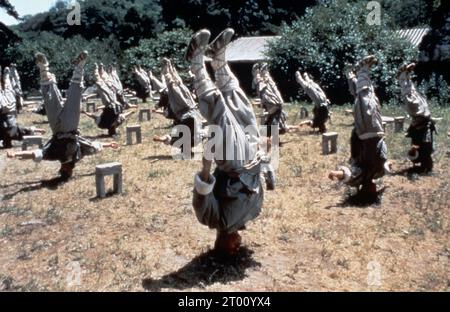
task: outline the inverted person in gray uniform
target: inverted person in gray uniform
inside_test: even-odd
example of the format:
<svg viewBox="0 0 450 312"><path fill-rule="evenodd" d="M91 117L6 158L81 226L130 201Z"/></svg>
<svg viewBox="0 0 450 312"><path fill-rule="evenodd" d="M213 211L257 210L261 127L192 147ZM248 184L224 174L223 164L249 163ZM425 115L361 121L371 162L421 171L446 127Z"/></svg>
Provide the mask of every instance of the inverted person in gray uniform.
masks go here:
<svg viewBox="0 0 450 312"><path fill-rule="evenodd" d="M411 125L407 131L407 137L411 138L411 148L408 154L408 158L415 164L420 164L420 167L414 168L413 169L418 170L418 173L430 173L433 169L433 162L432 155L434 151L434 135L436 132L436 127L434 122L431 117L431 113L425 96L418 92L414 84L411 79L411 75L416 65L413 62L412 64L401 66L398 73L398 77L405 110L412 119Z"/></svg>
<svg viewBox="0 0 450 312"><path fill-rule="evenodd" d="M279 130L279 134L286 134L289 130L286 121L287 117L285 112L283 110L284 101L276 85L269 72L267 63L255 64L252 71L253 75L253 83L256 88L261 101L265 116L263 125L267 127L267 137L272 138L271 129L272 126L277 126Z"/></svg>
<svg viewBox="0 0 450 312"><path fill-rule="evenodd" d="M41 84L41 92L42 92L49 122L53 135L49 142L41 149L23 152L10 152L6 155L10 158L32 159L38 162L42 160L57 161L61 162L60 176L65 180L71 177L76 163L86 156L95 154L108 147L116 149L119 147L116 142L103 144L99 142L92 142L82 137L78 130L80 118L84 68L88 56L87 52L83 52L73 61L74 69L66 101L64 102L56 83L56 77L49 70L49 64L46 57L41 53L36 54L36 63L40 70Z"/></svg>
<svg viewBox="0 0 450 312"><path fill-rule="evenodd" d="M215 250L223 255L235 255L240 246L241 238L238 231L245 229L246 223L256 218L260 213L263 201L263 190L260 179L261 163L258 147L259 134L257 130L256 118L249 101L240 88L239 83L228 66L225 57L225 50L235 32L231 29L227 29L209 46L210 33L207 29L199 31L192 38L185 57L191 64L191 70L195 76L194 83L199 103L199 110L210 126L218 127L224 136L219 140L215 140L215 156L206 151L204 156L202 169L195 177L193 201L193 206L199 222L217 231ZM216 84L212 82L206 69L204 61L206 51L213 59L212 66L215 72ZM212 176L210 172L213 158L217 166ZM210 142L215 139L211 137Z"/></svg>
<svg viewBox="0 0 450 312"><path fill-rule="evenodd" d="M124 109L132 108L124 93L124 88L116 69L113 65L110 65L107 72L110 78L111 78L112 84L116 93L116 97L118 102L122 105Z"/></svg>
<svg viewBox="0 0 450 312"><path fill-rule="evenodd" d="M135 111L126 112L125 114L122 104L117 99L117 91L113 85L112 79L101 70L95 63L94 68L94 78L97 89L97 92L102 101L103 107L100 115L92 114L94 113L82 112L87 116L93 119L100 129L107 129L109 137L117 134L117 128Z"/></svg>
<svg viewBox="0 0 450 312"><path fill-rule="evenodd" d="M12 148L12 141L22 141L24 136L39 134L44 134L45 130L32 127L21 127L17 122L16 115L17 117L17 104L16 106L17 95L14 89L10 74L9 68L5 68L2 77L3 82L0 86L0 139L2 142L3 148ZM0 75L2 72L0 68Z"/></svg>
<svg viewBox="0 0 450 312"><path fill-rule="evenodd" d="M164 75L167 86L167 88L161 92L161 96L159 102L156 106L157 109L162 108L166 118L174 120L174 127L181 125L188 127L190 131L190 143L192 148L202 142L203 133L202 126L202 119L196 108L196 103L189 90L184 84L170 60L166 58L162 58L162 71ZM168 145L173 145L176 141L181 140L181 137L173 137L169 134L164 136L155 136L153 140L157 142L162 142Z"/></svg>
<svg viewBox="0 0 450 312"><path fill-rule="evenodd" d="M153 99L153 93L159 93L167 87L166 84L166 83L163 73L161 76L161 80L160 80L153 74L151 70L149 70L147 74L149 78L151 83L152 97Z"/></svg>
<svg viewBox="0 0 450 312"><path fill-rule="evenodd" d="M384 131L382 120L380 103L375 93L370 76L371 67L378 62L374 56L367 56L360 61L356 67L356 73L357 77L356 90L357 97L354 105L355 133L358 137L357 141L351 140L352 149L359 151L352 156L357 157L350 160L350 168L342 166L336 171L330 172L329 177L331 180L337 179L344 182L350 186L356 187L363 198L369 201L378 201L379 199L374 179L378 179L382 177L391 170L391 164L388 160L387 155L387 148L384 138Z"/></svg>
<svg viewBox="0 0 450 312"><path fill-rule="evenodd" d="M142 99L143 102L146 103L148 97L152 98L152 86L151 81L148 75L142 68L140 65L134 67L134 72L136 79L138 83L138 87L136 90L137 96Z"/></svg>
<svg viewBox="0 0 450 312"><path fill-rule="evenodd" d="M306 93L314 103L313 116L314 114L313 120L304 122L300 125L310 125L313 129L318 128L320 133L327 133L326 122L329 120L330 116L329 108L330 102L325 93L319 85L313 81L310 77L306 72L302 75L298 70L295 75L297 81Z"/></svg>
<svg viewBox="0 0 450 312"><path fill-rule="evenodd" d="M349 91L354 98L354 102L356 101L358 96L357 93L357 82L358 80L355 72L353 68L353 66L347 66L345 73L347 80ZM361 141L356 133L356 128L353 128L351 135L351 159L358 159L360 151ZM354 115L353 109L351 111Z"/></svg>
<svg viewBox="0 0 450 312"><path fill-rule="evenodd" d="M11 69L10 77L13 88L15 92L16 98L16 106L18 114L22 109L23 107L23 93L19 74L17 70L16 63L15 65L14 63L10 65L10 71Z"/></svg>

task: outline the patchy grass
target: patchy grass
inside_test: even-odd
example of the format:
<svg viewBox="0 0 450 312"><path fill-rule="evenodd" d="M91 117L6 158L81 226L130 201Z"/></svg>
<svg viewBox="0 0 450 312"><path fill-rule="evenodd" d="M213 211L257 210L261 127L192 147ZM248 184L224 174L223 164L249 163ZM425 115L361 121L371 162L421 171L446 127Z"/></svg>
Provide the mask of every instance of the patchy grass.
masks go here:
<svg viewBox="0 0 450 312"><path fill-rule="evenodd" d="M445 118L439 124L440 133L437 138L436 169L434 175L412 179L400 174L383 178L382 184L386 189L381 206L356 207L343 204L348 188L328 182L327 171L348 162L352 118L344 114L344 108L335 108L330 130L339 132L339 147L337 155L321 156L321 137L306 129L300 133L283 136L277 192L267 192L262 215L242 233L246 248L232 262L218 263L207 253L214 243L215 233L197 222L191 206L193 177L202 164L194 161L175 161L170 158L170 147L153 143L152 136L168 133L170 122L159 116L153 116L153 121L143 123L144 144L126 147L123 128L118 139L122 149L86 158L77 165L74 178L68 183L57 185L42 182L56 177L59 163L35 163L13 160L1 165L0 193L3 197L0 206L0 290L19 291L72 291L174 291L183 290L216 291L303 291L322 290L341 291L404 290L449 291L450 224L448 158L445 154L450 145L445 133L449 130L450 110L433 108L434 116ZM95 198L94 168L98 163L121 161L124 169L124 194L100 200ZM401 134L394 134L390 128L387 140L390 157L395 160L398 170L409 167L405 154L410 142ZM105 133L95 127L91 119L83 117L79 128L85 136L94 137ZM20 123L28 125L45 121L43 117L27 113L19 116ZM291 104L288 108L292 124L300 106ZM400 109L383 109L385 115L393 116L404 115ZM374 276L379 276L379 283L367 283ZM137 124L137 113L127 124ZM1 150L0 161L4 161L6 152Z"/></svg>

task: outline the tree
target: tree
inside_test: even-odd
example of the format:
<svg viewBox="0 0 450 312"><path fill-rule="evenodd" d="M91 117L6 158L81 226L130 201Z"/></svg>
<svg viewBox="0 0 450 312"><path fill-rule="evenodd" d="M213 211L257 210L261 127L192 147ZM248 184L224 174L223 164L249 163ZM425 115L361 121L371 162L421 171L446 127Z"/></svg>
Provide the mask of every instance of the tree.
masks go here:
<svg viewBox="0 0 450 312"><path fill-rule="evenodd" d="M17 19L19 19L19 15L16 10L14 6L8 1L10 0L0 0L0 8L6 10L7 14L8 14L13 17Z"/></svg>
<svg viewBox="0 0 450 312"><path fill-rule="evenodd" d="M161 0L161 5L163 8L163 19L168 25L169 29L186 26L194 30L198 30L202 28L209 28L214 36L225 28L230 27L234 28L238 35L261 35L274 34L283 21L290 22L302 15L307 7L316 4L316 0L295 1L287 0L237 0L233 1L223 0L181 0L177 1L167 0Z"/></svg>
<svg viewBox="0 0 450 312"><path fill-rule="evenodd" d="M189 65L184 59L184 55L192 35L192 31L184 28L185 29L175 29L171 31L164 31L155 38L141 40L138 46L127 50L124 52L123 63L126 67L122 69L124 76L127 80L127 84L129 84L134 80L129 69L136 65L141 65L145 68L152 70L156 74L160 74L160 62L162 57L170 58L177 69L181 71L181 75L187 72Z"/></svg>
<svg viewBox="0 0 450 312"><path fill-rule="evenodd" d="M388 12L396 28L411 28L413 27L430 25L431 18L434 8L437 7L439 1L427 0L404 0L400 1L396 0L381 0L382 8L387 12Z"/></svg>
<svg viewBox="0 0 450 312"><path fill-rule="evenodd" d="M19 39L19 37L5 25L1 22L0 23L0 50L1 52L7 49L10 44L14 41L20 40ZM15 9L8 0L0 0L0 9L2 9L6 10L7 14L8 14L17 19L19 19L19 15ZM0 53L0 65L6 66L8 64L4 62L2 55L2 53Z"/></svg>
<svg viewBox="0 0 450 312"><path fill-rule="evenodd" d="M87 39L102 39L109 38L112 34L119 40L122 50L135 45L143 38L150 38L164 29L164 23L160 20L162 7L159 4L158 0L80 0L81 14L81 25L75 25L71 26L67 24L67 16L71 9L65 1L60 1L52 8L48 12L42 13L26 19L19 27L21 31L30 35L37 34L42 31L47 31L66 38L79 35Z"/></svg>
<svg viewBox="0 0 450 312"><path fill-rule="evenodd" d="M410 43L398 37L390 27L390 19L388 15L383 15L381 19L381 25L370 26L366 23L369 12L366 7L367 1L333 0L309 9L303 17L289 26L285 25L281 32L282 38L271 43L268 54L274 73L277 77L284 92L290 97L296 96L295 90L300 90L295 81L294 74L297 69L310 72L314 77L323 86L334 103L343 103L351 101L344 72L345 64L353 64L362 57L369 54L375 54L380 61L374 72L374 81L378 86L377 91L383 101L394 99L398 91L398 86L395 85L397 68L404 62L416 60L418 51L412 47Z"/></svg>
<svg viewBox="0 0 450 312"><path fill-rule="evenodd" d="M76 36L69 39L65 39L52 33L46 32L42 32L38 38L26 39L16 43L5 51L4 59L7 64L16 63L21 74L22 85L25 90L35 89L39 89L39 73L34 60L34 56L36 52L42 52L47 55L52 72L56 75L59 86L66 89L69 85L72 73L71 61L78 55L81 50L87 50L90 55L88 64L86 67L86 78L90 83L92 80L92 68L94 62L108 64L113 63L117 63L117 57L114 52L120 48L113 42L107 39L103 40L88 41L80 36Z"/></svg>

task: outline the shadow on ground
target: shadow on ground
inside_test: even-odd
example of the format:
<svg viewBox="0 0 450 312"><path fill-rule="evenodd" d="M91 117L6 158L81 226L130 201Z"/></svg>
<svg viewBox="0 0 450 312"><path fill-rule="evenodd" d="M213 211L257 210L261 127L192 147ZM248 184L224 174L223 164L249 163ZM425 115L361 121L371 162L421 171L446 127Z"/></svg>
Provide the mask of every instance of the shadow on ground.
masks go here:
<svg viewBox="0 0 450 312"><path fill-rule="evenodd" d="M150 156L142 159L142 160L153 161L157 161L155 160L162 161L166 161L173 160L173 157L170 155L158 155L154 156Z"/></svg>
<svg viewBox="0 0 450 312"><path fill-rule="evenodd" d="M52 190L56 190L60 186L72 180L81 178L86 177L92 176L95 174L91 173L89 174L79 175L73 178L69 179L69 180L61 177L57 177L47 180L43 180L28 182L17 183L0 187L0 188L4 189L10 187L20 185L26 185L18 190L8 194L3 195L3 200L9 200L13 198L20 193L24 193L31 192L46 188Z"/></svg>
<svg viewBox="0 0 450 312"><path fill-rule="evenodd" d="M255 261L252 256L254 252L244 247L239 252L235 257L228 259L224 259L217 257L213 251L209 251L198 256L185 266L179 270L157 279L148 278L143 280L142 285L144 289L149 291L158 292L164 289L171 289L180 291L196 287L203 288L218 282L224 284L234 281L238 281L243 280L246 276L246 270L253 267L261 267L260 263Z"/></svg>
<svg viewBox="0 0 450 312"><path fill-rule="evenodd" d="M375 194L377 195L369 196L360 192L353 193L349 190L344 193L343 199L340 203L336 205L328 206L324 209L341 208L366 208L380 206L382 202L383 195L387 189L387 187L384 187Z"/></svg>

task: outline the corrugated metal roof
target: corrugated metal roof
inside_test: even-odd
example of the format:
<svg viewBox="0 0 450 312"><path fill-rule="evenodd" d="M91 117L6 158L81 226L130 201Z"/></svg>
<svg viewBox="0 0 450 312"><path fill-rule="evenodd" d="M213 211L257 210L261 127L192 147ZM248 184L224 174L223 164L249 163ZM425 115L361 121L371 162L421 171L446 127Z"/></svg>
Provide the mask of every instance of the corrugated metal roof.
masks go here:
<svg viewBox="0 0 450 312"><path fill-rule="evenodd" d="M261 61L266 59L264 54L267 50L267 46L270 41L277 39L281 37L275 36L266 36L262 37L242 37L232 42L228 48L226 57L229 62L254 62Z"/></svg>
<svg viewBox="0 0 450 312"><path fill-rule="evenodd" d="M430 28L426 27L422 28L405 29L397 31L397 34L401 37L406 39L412 43L414 47L419 47L423 39L431 30Z"/></svg>
<svg viewBox="0 0 450 312"><path fill-rule="evenodd" d="M231 43L227 50L227 54L226 56L228 61L236 63L240 62L251 63L267 60L264 54L267 50L267 47L270 40L275 40L281 38L280 36L262 36L260 37L242 37L237 39ZM432 29L425 27L423 28L419 28L407 29L396 31L399 36L408 40L416 47L418 47L427 33Z"/></svg>

